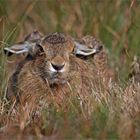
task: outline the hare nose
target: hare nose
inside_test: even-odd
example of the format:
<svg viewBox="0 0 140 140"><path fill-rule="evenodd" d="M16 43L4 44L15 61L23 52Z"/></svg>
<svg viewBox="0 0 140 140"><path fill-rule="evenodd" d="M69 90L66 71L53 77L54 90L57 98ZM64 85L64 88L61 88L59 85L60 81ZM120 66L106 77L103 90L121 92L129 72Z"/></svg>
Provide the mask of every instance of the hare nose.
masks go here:
<svg viewBox="0 0 140 140"><path fill-rule="evenodd" d="M52 67L56 70L58 71L62 69L63 69L63 68L65 64L59 65L58 65L51 63Z"/></svg>

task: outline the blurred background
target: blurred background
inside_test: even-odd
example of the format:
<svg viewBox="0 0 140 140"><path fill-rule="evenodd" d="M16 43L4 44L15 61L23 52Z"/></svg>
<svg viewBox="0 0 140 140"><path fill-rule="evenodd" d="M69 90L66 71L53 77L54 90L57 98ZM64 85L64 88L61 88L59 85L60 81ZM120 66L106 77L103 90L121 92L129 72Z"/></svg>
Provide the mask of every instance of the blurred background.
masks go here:
<svg viewBox="0 0 140 140"><path fill-rule="evenodd" d="M68 33L74 37L78 38L88 34L93 36L101 40L110 51L110 63L118 72L122 80L126 79L128 74L130 62L133 60L134 56L140 56L140 0L105 0L107 1L99 0L0 0L0 43L1 48L23 40L26 35L30 33L34 30L38 30L44 34L47 34L53 32L61 32ZM3 69L3 48L0 51L0 68L1 74Z"/></svg>
<svg viewBox="0 0 140 140"><path fill-rule="evenodd" d="M8 80L6 72L6 58L3 51L3 48L23 40L25 36L35 30L38 30L44 34L55 32L62 32L67 33L76 38L82 37L86 35L91 35L102 41L109 52L109 63L116 71L121 84L123 85L128 83L128 74L130 70L131 63L133 62L134 57L140 57L140 0L0 0L0 127L5 119L5 115L9 112L9 108L14 108L8 106L9 104L6 97L7 86ZM140 120L138 115L132 120L132 124L131 126L131 120L124 118L119 125L120 114L123 116L120 112L121 108L121 98L124 90L116 88L115 91L110 91L110 96L105 96L110 102L107 104L100 105L94 102L91 104L84 104L85 106L81 107L81 101L80 105L76 103L70 104L71 111L67 112L62 111L57 112L53 106L48 110L46 110L46 114L43 125L43 132L46 135L50 135L58 129L59 133L68 137L73 137L78 136L80 140L85 137L90 138L92 137L96 139L120 139L116 131L120 131L123 139L127 137L135 135L133 130L133 124L136 125L136 130L138 139L140 138L139 133ZM89 120L86 120L83 114L83 110L87 113L87 109L94 113ZM37 136L41 130L36 129ZM130 93L136 89L131 88ZM15 134L18 134L16 129L10 129L15 130ZM132 126L131 130L128 129ZM139 94L139 90L136 95ZM62 121L66 119L66 122Z"/></svg>

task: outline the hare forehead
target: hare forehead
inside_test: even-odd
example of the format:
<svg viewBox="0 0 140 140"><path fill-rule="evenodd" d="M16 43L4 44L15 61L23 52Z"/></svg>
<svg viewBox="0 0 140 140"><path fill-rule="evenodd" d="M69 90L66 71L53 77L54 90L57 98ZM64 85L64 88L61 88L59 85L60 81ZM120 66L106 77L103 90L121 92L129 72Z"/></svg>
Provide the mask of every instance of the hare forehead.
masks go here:
<svg viewBox="0 0 140 140"><path fill-rule="evenodd" d="M56 52L54 51L60 52L58 51L62 52L60 51L66 51L70 49L70 41L67 36L64 35L60 33L55 33L51 34L45 37L42 41L43 47L44 45L44 50L48 50L48 49L53 51Z"/></svg>
<svg viewBox="0 0 140 140"><path fill-rule="evenodd" d="M58 33L54 33L52 34L51 34L45 37L43 41L44 43L48 42L47 43L55 45L58 44L62 44L67 42L68 41L66 36L62 34Z"/></svg>
<svg viewBox="0 0 140 140"><path fill-rule="evenodd" d="M49 50L60 53L65 53L65 52L67 49L67 44L66 43L62 43L60 44L51 45L47 46L49 47Z"/></svg>
<svg viewBox="0 0 140 140"><path fill-rule="evenodd" d="M66 44L60 44L54 45L50 44L52 45L48 45L44 46L47 48L45 49L44 49L46 56L52 57L56 56L60 56L58 55L63 56L68 56L69 54L69 48L64 45Z"/></svg>

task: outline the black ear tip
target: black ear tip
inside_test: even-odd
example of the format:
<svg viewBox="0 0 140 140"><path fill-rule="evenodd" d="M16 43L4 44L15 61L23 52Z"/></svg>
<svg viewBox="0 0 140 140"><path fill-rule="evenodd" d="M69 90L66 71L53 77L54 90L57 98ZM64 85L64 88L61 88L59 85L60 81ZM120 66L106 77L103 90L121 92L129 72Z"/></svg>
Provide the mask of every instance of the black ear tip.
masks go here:
<svg viewBox="0 0 140 140"><path fill-rule="evenodd" d="M8 51L4 49L3 50L6 56L10 56L14 53Z"/></svg>

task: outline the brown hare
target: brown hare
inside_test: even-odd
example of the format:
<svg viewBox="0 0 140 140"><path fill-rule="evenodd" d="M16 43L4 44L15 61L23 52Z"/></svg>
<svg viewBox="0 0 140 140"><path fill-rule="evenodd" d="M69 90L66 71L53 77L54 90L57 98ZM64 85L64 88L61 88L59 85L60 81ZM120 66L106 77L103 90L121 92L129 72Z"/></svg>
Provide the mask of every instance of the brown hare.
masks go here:
<svg viewBox="0 0 140 140"><path fill-rule="evenodd" d="M93 74L94 67L90 66L87 62L77 57L76 55L88 56L99 52L98 47L97 49L93 48L89 48L86 46L82 46L77 42L73 40L70 36L59 33L53 33L46 36L42 37L34 43L29 44L20 46L20 44L18 44L21 49L19 53L17 49L15 52L11 52L11 48L5 49L12 53L21 54L24 52L28 53L27 57L19 63L15 73L12 75L10 84L11 88L10 92L12 92L12 99L16 100L18 99L20 106L21 112L26 112L22 110L27 110L31 112L43 106L44 107L52 103L56 104L58 106L66 105L73 93L78 99L85 100L87 95L92 93L93 89L92 88L93 84L92 81L97 76Z"/></svg>

